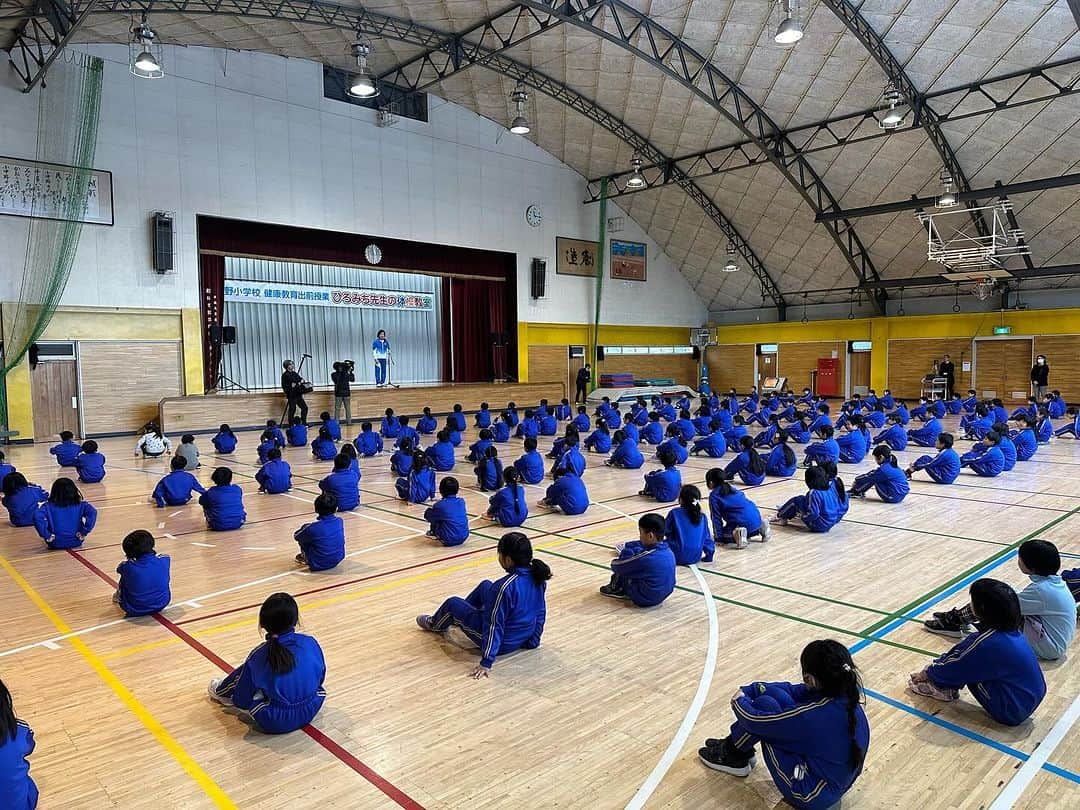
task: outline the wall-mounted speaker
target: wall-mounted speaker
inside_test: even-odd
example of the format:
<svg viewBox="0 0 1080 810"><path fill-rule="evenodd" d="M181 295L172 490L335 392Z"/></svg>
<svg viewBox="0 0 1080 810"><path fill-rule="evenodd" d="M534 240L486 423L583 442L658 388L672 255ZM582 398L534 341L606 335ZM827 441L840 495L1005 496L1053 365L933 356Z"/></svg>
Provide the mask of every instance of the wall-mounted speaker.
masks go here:
<svg viewBox="0 0 1080 810"><path fill-rule="evenodd" d="M599 344L596 348L596 358L598 362L605 359L604 347Z"/></svg>
<svg viewBox="0 0 1080 810"><path fill-rule="evenodd" d="M701 351L700 347L696 345L692 347L692 358L696 361L701 359Z"/></svg>
<svg viewBox="0 0 1080 810"><path fill-rule="evenodd" d="M530 294L532 299L543 299L546 295L546 263L543 259L533 258L531 263Z"/></svg>
<svg viewBox="0 0 1080 810"><path fill-rule="evenodd" d="M152 218L153 268L159 275L174 270L174 236L173 219L171 215L161 212L155 212Z"/></svg>

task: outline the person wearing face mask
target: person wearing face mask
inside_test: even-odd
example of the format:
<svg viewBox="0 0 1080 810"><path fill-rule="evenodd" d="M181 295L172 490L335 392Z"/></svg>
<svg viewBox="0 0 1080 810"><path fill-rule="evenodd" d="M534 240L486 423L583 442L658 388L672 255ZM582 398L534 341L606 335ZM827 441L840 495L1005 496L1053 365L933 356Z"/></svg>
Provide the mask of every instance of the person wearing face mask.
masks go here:
<svg viewBox="0 0 1080 810"><path fill-rule="evenodd" d="M1040 403L1047 393L1048 385L1049 368L1046 357L1043 354L1036 357L1035 365L1031 369L1030 377L1034 395Z"/></svg>

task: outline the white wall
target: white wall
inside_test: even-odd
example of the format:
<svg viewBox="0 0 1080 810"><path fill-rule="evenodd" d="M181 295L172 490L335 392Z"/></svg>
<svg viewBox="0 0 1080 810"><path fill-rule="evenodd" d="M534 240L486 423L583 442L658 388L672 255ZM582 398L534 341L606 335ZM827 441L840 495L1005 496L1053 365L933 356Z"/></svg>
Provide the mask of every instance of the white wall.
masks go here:
<svg viewBox="0 0 1080 810"><path fill-rule="evenodd" d="M113 171L116 226L85 226L63 305L196 308L199 304L195 219L197 213L513 252L518 255L519 319L532 322L588 322L594 313L591 281L554 274L555 235L596 239L599 207L584 205L585 179L534 144L461 107L431 96L428 125L403 119L390 128L377 128L373 111L323 98L320 64L268 55L201 48L166 47L166 79L137 80L128 73L126 46L77 46L106 60L96 167ZM601 320L608 323L698 326L705 321L705 307L657 245L629 218L620 238L648 242L649 280L647 284L605 281ZM18 93L11 70L0 60L0 154L34 157L37 96ZM21 274L26 228L25 220L0 216L0 298L13 300ZM156 210L176 212L177 272L161 277L150 270L150 213ZM548 298L529 300L529 263L534 256L548 258ZM546 218L540 228L530 228L523 219L529 203L540 204ZM623 213L609 205L609 217Z"/></svg>

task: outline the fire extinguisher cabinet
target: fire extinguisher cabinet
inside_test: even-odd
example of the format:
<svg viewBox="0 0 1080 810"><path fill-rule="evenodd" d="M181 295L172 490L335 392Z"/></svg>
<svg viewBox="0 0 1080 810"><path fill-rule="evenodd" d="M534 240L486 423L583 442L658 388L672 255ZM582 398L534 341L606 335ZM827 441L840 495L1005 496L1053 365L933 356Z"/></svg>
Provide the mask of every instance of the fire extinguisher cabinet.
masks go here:
<svg viewBox="0 0 1080 810"><path fill-rule="evenodd" d="M818 358L817 363L816 386L816 394L829 397L839 396L840 391L840 376L839 372L840 362L838 358Z"/></svg>

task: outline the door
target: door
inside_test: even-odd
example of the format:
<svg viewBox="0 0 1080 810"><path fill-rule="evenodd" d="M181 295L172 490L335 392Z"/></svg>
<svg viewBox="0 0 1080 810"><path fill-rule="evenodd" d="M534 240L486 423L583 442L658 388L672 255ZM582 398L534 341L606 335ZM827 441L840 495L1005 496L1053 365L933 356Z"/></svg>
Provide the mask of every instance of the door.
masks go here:
<svg viewBox="0 0 1080 810"><path fill-rule="evenodd" d="M31 373L31 387L34 429L35 440L53 440L62 430L70 430L78 436L80 430L79 409L75 360L42 360Z"/></svg>
<svg viewBox="0 0 1080 810"><path fill-rule="evenodd" d="M997 340L975 340L975 380L973 385L979 396L997 397L1007 402L1024 402L1031 392L1030 373L1033 360L1032 339L1027 338Z"/></svg>
<svg viewBox="0 0 1080 810"><path fill-rule="evenodd" d="M864 395L869 391L870 375L870 364L871 352L860 352L849 353L850 387L849 394L859 393Z"/></svg>
<svg viewBox="0 0 1080 810"><path fill-rule="evenodd" d="M763 353L758 356L758 365L757 363L758 376L756 382L758 389L761 390L765 379L778 376L778 372L777 357L776 353Z"/></svg>
<svg viewBox="0 0 1080 810"><path fill-rule="evenodd" d="M575 390L576 392L576 380L578 371L584 366L585 362L584 354L580 357L570 357L568 363L568 376L567 385L568 397L573 401Z"/></svg>

